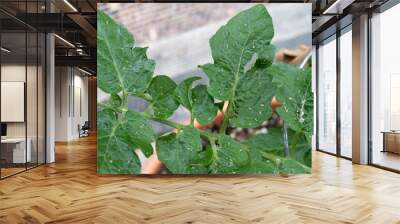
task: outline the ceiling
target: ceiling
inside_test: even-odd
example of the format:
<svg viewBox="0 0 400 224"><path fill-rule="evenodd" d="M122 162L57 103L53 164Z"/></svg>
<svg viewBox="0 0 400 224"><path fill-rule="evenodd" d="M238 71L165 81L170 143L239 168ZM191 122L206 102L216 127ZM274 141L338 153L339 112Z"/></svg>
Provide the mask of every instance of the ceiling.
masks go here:
<svg viewBox="0 0 400 224"><path fill-rule="evenodd" d="M313 4L312 9L313 16L312 19L312 26L313 44L318 43L323 40L335 33L337 29L341 29L352 23L352 17L356 17L363 13L374 10L381 6L390 0L310 0L305 2L310 2Z"/></svg>
<svg viewBox="0 0 400 224"><path fill-rule="evenodd" d="M0 0L0 19L2 32L14 33L14 36L19 32L25 32L25 29L43 32L54 32L59 36L55 40L56 65L65 66L78 66L96 75L96 4L101 0ZM313 43L317 43L336 31L337 27L351 23L352 17L356 16L363 12L377 8L390 0L279 0L270 0L271 3L279 2L306 3L312 3L312 27ZM24 43L18 43L20 39L9 34L5 37L15 41L15 48ZM113 2L113 0L105 0L101 2ZM27 53L31 52L28 45ZM52 13L49 12L51 8Z"/></svg>
<svg viewBox="0 0 400 224"><path fill-rule="evenodd" d="M48 32L55 33L55 44L56 66L76 66L96 75L96 28L97 24L96 17L96 7L97 1L93 0L0 0L0 16L1 28L4 38L7 38L8 48L15 48L8 56L21 54L26 55L25 48L25 31L31 32ZM27 47L28 56L36 51L36 46L28 44ZM28 42L30 38L28 33ZM3 42L4 47L6 42Z"/></svg>

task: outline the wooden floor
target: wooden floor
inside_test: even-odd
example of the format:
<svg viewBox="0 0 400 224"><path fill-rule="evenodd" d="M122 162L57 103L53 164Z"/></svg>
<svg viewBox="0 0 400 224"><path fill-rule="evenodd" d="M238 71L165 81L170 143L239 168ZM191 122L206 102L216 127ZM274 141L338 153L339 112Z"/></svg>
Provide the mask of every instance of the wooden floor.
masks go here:
<svg viewBox="0 0 400 224"><path fill-rule="evenodd" d="M308 175L285 177L259 176L223 177L143 177L121 176L100 176L96 174L96 147L94 138L84 138L86 139L68 144L58 144L56 152L57 163L40 167L0 181L0 223L165 223L308 223L400 223L400 175L372 167L353 165L348 161L317 152L313 156L313 175Z"/></svg>
<svg viewBox="0 0 400 224"><path fill-rule="evenodd" d="M1 174L2 176L0 177L6 177L17 173L22 172L26 170L25 167L21 168L17 167L19 168L1 168Z"/></svg>
<svg viewBox="0 0 400 224"><path fill-rule="evenodd" d="M380 165L382 166L391 168L396 170L400 170L400 155L398 154L393 153L389 152L382 152L378 150L375 150L373 154L373 160L374 164Z"/></svg>

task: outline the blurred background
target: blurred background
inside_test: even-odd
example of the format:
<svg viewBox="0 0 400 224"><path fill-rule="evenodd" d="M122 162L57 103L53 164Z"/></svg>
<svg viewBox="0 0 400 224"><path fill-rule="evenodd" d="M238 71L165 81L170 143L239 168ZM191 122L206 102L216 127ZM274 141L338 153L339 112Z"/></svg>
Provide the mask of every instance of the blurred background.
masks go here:
<svg viewBox="0 0 400 224"><path fill-rule="evenodd" d="M222 25L226 23L231 17L248 8L255 5L254 3L215 3L211 4L199 3L102 3L98 7L124 26L134 35L136 47L149 47L148 56L156 61L155 74L168 75L178 83L189 76L197 75L204 77L200 82L205 83L209 82L206 76L197 66L208 63L213 61L208 41ZM282 4L265 4L273 20L275 35L272 41L277 50L277 58L287 57L295 60L297 54L304 54L311 49L311 34L312 30L311 23L312 19L311 4L298 3ZM138 111L142 111L147 107L146 102L134 97L130 97L129 108ZM170 119L179 122L186 122L189 118L189 113L181 106ZM161 134L171 130L168 126L153 124L157 133ZM109 96L98 89L98 102L106 101Z"/></svg>

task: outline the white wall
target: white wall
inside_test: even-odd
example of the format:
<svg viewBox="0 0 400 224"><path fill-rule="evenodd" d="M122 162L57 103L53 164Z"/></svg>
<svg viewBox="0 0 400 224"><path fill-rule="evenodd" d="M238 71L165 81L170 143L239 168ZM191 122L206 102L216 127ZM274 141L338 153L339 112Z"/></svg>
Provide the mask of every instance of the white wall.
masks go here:
<svg viewBox="0 0 400 224"><path fill-rule="evenodd" d="M1 110L1 122L24 122L24 111L25 94L24 96L25 90L25 82L7 82L1 81L1 108L5 108Z"/></svg>
<svg viewBox="0 0 400 224"><path fill-rule="evenodd" d="M1 65L1 81L12 81L25 82L26 68L24 63L24 65L12 64ZM8 137L24 137L25 135L25 123L23 122L10 122L12 123L7 123L7 133ZM1 108L1 110L5 110L8 108Z"/></svg>
<svg viewBox="0 0 400 224"><path fill-rule="evenodd" d="M1 68L1 81L12 81L25 82L26 68L24 63L24 65L14 64L10 64L6 65L2 65ZM7 137L25 137L25 122L7 122ZM7 110L7 108L1 108L1 110Z"/></svg>
<svg viewBox="0 0 400 224"><path fill-rule="evenodd" d="M56 85L55 98L55 141L70 141L79 138L78 125L83 125L88 119L88 78L81 72L75 68L69 67L56 67L56 80L55 87ZM80 104L81 106L81 114L79 108Z"/></svg>
<svg viewBox="0 0 400 224"><path fill-rule="evenodd" d="M88 120L88 80L87 76L81 76L82 73L79 72L79 75L75 75L77 70L75 70L74 81L73 86L74 84L74 90L73 95L75 96L71 96L74 101L74 108L72 108L71 130L70 135L73 138L78 138L79 136L78 128L78 124L82 126L86 120L87 122ZM80 99L79 98L79 93L80 95ZM78 110L81 109L81 112ZM74 112L73 110L75 110L75 114ZM79 100L81 101L80 103Z"/></svg>
<svg viewBox="0 0 400 224"><path fill-rule="evenodd" d="M6 64L1 66L1 82L22 82L26 83L26 70L31 75L33 71L36 75L36 67L31 66L27 66L18 64ZM7 122L7 133L8 137L25 137L25 130L26 122ZM36 89L34 89L32 93L29 90L27 94L28 98L28 103L32 102L34 97L36 100ZM28 113L28 122L35 121L36 124L36 114ZM29 123L28 128L33 127L33 124ZM9 108L1 108L1 110L6 110ZM36 103L34 106L36 107ZM36 80L35 83L36 86ZM28 135L29 138L29 132ZM32 89L27 89L30 90ZM35 128L36 130L36 125Z"/></svg>
<svg viewBox="0 0 400 224"><path fill-rule="evenodd" d="M68 94L70 81L68 74L69 69L66 67L56 67L55 70L55 128L55 141L68 141L68 127L69 129L68 121L69 111L68 113L69 107L68 102L69 98Z"/></svg>
<svg viewBox="0 0 400 224"><path fill-rule="evenodd" d="M44 75L41 66L38 67L30 65L12 63L14 64L3 64L1 67L2 82L24 82L26 85L26 100L20 108L2 107L1 109L3 113L18 113L11 110L21 110L17 112L24 114L26 111L26 120L23 119L21 122L5 122L7 125L7 137L12 138L24 138L25 134L29 140L31 150L32 160L34 163L38 157L40 163L44 163L45 138L44 140L45 131L44 102L45 98L44 81L43 82ZM7 98L7 91L5 94L2 89L2 96ZM24 89L19 90L19 94L24 94Z"/></svg>

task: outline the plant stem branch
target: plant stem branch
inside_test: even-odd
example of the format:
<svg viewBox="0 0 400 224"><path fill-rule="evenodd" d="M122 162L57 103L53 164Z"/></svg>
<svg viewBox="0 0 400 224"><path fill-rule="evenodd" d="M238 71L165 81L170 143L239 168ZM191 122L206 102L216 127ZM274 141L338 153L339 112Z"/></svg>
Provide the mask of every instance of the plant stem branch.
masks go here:
<svg viewBox="0 0 400 224"><path fill-rule="evenodd" d="M211 141L212 139L214 142L217 137L216 135L210 132L205 131L200 129L198 129L201 135L207 138Z"/></svg>
<svg viewBox="0 0 400 224"><path fill-rule="evenodd" d="M144 93L139 96L139 97L149 102L153 101L152 100L151 94L150 96L148 93Z"/></svg>
<svg viewBox="0 0 400 224"><path fill-rule="evenodd" d="M218 159L218 152L217 152L218 150L214 139L210 139L210 142L211 148L213 152L213 157L216 159Z"/></svg>
<svg viewBox="0 0 400 224"><path fill-rule="evenodd" d="M193 127L194 123L194 117L192 112L191 111L190 118L190 123Z"/></svg>
<svg viewBox="0 0 400 224"><path fill-rule="evenodd" d="M143 113L148 114L150 114L152 110L152 104L149 103L148 106Z"/></svg>
<svg viewBox="0 0 400 224"><path fill-rule="evenodd" d="M121 107L124 109L127 109L128 107L128 93L127 93L124 91L123 90L121 97L121 103L122 101L121 105L122 103Z"/></svg>
<svg viewBox="0 0 400 224"><path fill-rule="evenodd" d="M293 142L292 140L293 144L292 145L293 149L297 149L297 145L300 139L300 135L301 133L300 132L296 132L293 138Z"/></svg>
<svg viewBox="0 0 400 224"><path fill-rule="evenodd" d="M177 129L183 129L185 126L181 124L177 123L173 121L162 119L146 115L147 118L160 123L173 127Z"/></svg>
<svg viewBox="0 0 400 224"><path fill-rule="evenodd" d="M186 126L173 121L163 119L154 117L148 114L144 113L142 113L143 116L148 119L151 120L167 125L175 128L180 130L184 128ZM199 129L198 130L202 136L207 138L210 140L214 140L216 139L216 135L212 133Z"/></svg>

